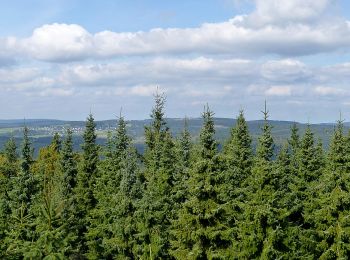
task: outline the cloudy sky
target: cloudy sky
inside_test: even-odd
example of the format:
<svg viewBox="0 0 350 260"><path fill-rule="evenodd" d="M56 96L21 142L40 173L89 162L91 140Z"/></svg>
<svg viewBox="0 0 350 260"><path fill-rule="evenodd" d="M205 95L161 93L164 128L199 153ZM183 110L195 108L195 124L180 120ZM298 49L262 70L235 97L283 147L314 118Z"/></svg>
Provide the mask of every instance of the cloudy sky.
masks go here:
<svg viewBox="0 0 350 260"><path fill-rule="evenodd" d="M0 2L0 118L47 118L83 120L91 109L97 120L116 118L121 106L127 119L147 119L153 103L153 94L158 86L167 96L167 117L198 117L207 102L219 117L236 117L238 110L243 108L248 119L259 119L265 98L268 103L271 119L319 122L333 122L337 120L341 111L346 120L350 121L350 2L346 0L202 0L178 0L174 1L146 0L100 0L33 0L28 1L14 0Z"/></svg>

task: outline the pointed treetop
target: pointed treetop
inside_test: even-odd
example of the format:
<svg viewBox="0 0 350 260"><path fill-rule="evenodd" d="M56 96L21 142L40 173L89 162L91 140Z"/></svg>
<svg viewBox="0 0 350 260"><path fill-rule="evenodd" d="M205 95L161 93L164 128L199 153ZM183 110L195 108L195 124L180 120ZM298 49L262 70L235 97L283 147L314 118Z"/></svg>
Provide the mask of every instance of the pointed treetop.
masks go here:
<svg viewBox="0 0 350 260"><path fill-rule="evenodd" d="M274 143L271 131L272 127L267 121L269 112L266 107L266 100L265 103L265 107L263 112L262 110L262 112L264 116L264 124L261 129L262 130L262 134L260 135L258 139L257 152L257 158L260 159L267 161L271 161L274 151Z"/></svg>
<svg viewBox="0 0 350 260"><path fill-rule="evenodd" d="M337 123L338 127L342 127L344 122L345 122L345 119L342 118L342 113L340 109L339 116L339 120L337 120Z"/></svg>
<svg viewBox="0 0 350 260"><path fill-rule="evenodd" d="M184 121L184 129L188 129L188 122L189 120L187 116L185 116Z"/></svg>
<svg viewBox="0 0 350 260"><path fill-rule="evenodd" d="M154 95L155 100L155 104L153 108L152 109L151 115L150 115L153 120L152 124L157 133L158 132L165 129L162 128L166 126L166 125L164 109L166 101L166 97L164 91L163 93L159 93L158 90L157 91Z"/></svg>
<svg viewBox="0 0 350 260"><path fill-rule="evenodd" d="M266 122L268 120L269 114L268 116L269 112L267 109L267 103L265 99L264 106L264 111L260 111L263 113L264 119Z"/></svg>
<svg viewBox="0 0 350 260"><path fill-rule="evenodd" d="M62 144L61 138L58 132L55 132L55 133L51 142L51 144L53 147L55 151L59 152L61 150Z"/></svg>
<svg viewBox="0 0 350 260"><path fill-rule="evenodd" d="M122 118L122 105L120 108L119 115L119 119Z"/></svg>

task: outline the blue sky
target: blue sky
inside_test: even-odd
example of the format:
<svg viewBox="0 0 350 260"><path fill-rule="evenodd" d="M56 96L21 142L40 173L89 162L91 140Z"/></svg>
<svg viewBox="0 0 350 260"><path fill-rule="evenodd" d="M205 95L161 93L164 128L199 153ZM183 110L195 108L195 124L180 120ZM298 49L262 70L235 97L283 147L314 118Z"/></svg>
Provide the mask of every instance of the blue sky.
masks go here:
<svg viewBox="0 0 350 260"><path fill-rule="evenodd" d="M126 117L130 119L148 118L153 102L152 95L158 87L167 94L167 117L198 117L207 102L219 117L236 117L239 109L243 108L248 119L260 119L260 111L266 98L272 119L318 122L335 122L341 110L346 120L350 121L350 2L343 0L297 0L281 1L277 0L147 1L115 1L49 0L24 1L1 1L0 13L0 118L49 118L83 120L91 109L97 120L114 118L122 106Z"/></svg>

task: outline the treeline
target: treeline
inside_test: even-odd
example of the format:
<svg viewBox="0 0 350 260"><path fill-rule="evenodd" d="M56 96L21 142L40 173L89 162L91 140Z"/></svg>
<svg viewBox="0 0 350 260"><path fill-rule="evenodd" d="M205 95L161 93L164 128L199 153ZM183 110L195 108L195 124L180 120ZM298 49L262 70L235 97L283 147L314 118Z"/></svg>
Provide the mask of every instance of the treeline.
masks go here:
<svg viewBox="0 0 350 260"><path fill-rule="evenodd" d="M33 159L33 151L26 126L22 146L18 150L13 139L8 141L0 157L0 259L7 259L318 259L347 259L350 254L350 134L344 133L342 120L338 120L328 152L324 151L320 142L316 140L309 126L301 137L295 124L291 129L291 135L276 155L266 108L256 151L252 150L252 141L242 110L221 152L214 137L215 131L212 112L207 106L202 114L203 124L198 142L193 143L185 122L183 133L174 139L165 121L164 114L165 97L157 94L151 115L152 123L145 128L145 153L141 155L137 153L127 133L125 118L120 117L115 132L109 134L106 145L102 148L96 144L95 122L92 114L87 118L81 154L73 151L72 133L69 129L61 142L61 136L54 135L51 145L41 149L37 158Z"/></svg>

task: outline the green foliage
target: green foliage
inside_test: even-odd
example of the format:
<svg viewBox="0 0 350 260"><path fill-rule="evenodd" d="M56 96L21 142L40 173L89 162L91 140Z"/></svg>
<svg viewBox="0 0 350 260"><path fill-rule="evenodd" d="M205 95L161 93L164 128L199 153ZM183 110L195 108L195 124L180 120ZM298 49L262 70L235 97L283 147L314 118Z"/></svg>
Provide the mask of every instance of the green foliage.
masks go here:
<svg viewBox="0 0 350 260"><path fill-rule="evenodd" d="M4 244L6 248L5 252L5 256L9 258L14 258L22 256L28 251L32 240L35 238L35 226L34 222L35 220L32 211L33 202L38 194L40 188L38 179L31 170L34 161L32 156L33 152L29 138L29 131L27 127L24 127L23 135L24 135L21 153L21 168L16 175L11 178L9 185L11 188L8 192L8 202L11 210L8 216L8 224L7 235L4 240Z"/></svg>
<svg viewBox="0 0 350 260"><path fill-rule="evenodd" d="M60 152L60 151L62 147L62 143L60 135L56 132L53 137L51 144L56 152Z"/></svg>
<svg viewBox="0 0 350 260"><path fill-rule="evenodd" d="M89 241L89 248L88 257L92 259L99 258L112 258L113 256L121 258L132 258L134 248L136 245L134 236L136 233L136 222L134 216L136 205L142 194L142 185L139 178L138 164L137 160L136 151L132 148L130 139L127 134L126 128L126 124L123 117L120 117L116 131L114 135L110 134L108 143L105 163L103 166L104 171L97 181L97 190L95 190L95 196L97 200L96 208L91 213L91 221L88 235Z"/></svg>
<svg viewBox="0 0 350 260"><path fill-rule="evenodd" d="M282 147L280 139L276 145L266 106L263 112L264 118L254 155L255 142L241 110L221 151L216 136L213 112L206 105L198 142L191 142L197 138L192 135L186 120L182 132L174 139L165 118L165 96L156 93L151 123L144 128L146 147L144 154L138 154L127 131L128 123L120 116L115 131L109 133L106 145L102 151L97 143L96 124L92 115L87 118L82 152L74 151L73 133L69 128L62 142L59 135L55 134L50 145L41 149L37 157L33 158L33 151L28 128L24 126L22 146L18 156L14 138L9 139L0 155L0 259L347 259L350 254L350 132L346 135L343 121L339 120L335 128L327 151L320 140L316 141L310 125L300 135L298 125L294 124L290 130L290 137Z"/></svg>
<svg viewBox="0 0 350 260"><path fill-rule="evenodd" d="M206 106L203 116L203 127L200 134L200 141L198 149L198 156L195 161L188 180L189 195L188 199L183 203L183 207L179 213L178 219L175 221L173 231L174 239L172 242L173 249L171 254L178 259L203 259L224 258L230 252L226 249L230 246L229 232L227 232L224 220L226 215L219 196L220 188L219 176L220 170L220 165L217 147L217 143L214 139L215 132L213 118L213 112Z"/></svg>
<svg viewBox="0 0 350 260"><path fill-rule="evenodd" d="M223 154L224 159L225 163L225 170L223 173L224 183L226 183L225 191L227 196L225 199L228 203L231 199L235 199L239 196L240 190L243 186L243 182L251 175L251 170L253 163L252 140L250 136L248 127L244 117L243 111L241 110L237 119L235 127L232 128L230 138L227 143L224 149Z"/></svg>
<svg viewBox="0 0 350 260"><path fill-rule="evenodd" d="M270 254L278 258L279 256L278 249L274 247L274 241L278 235L278 228L277 216L272 204L274 200L275 187L274 183L275 179L272 160L274 151L274 143L271 131L271 126L268 121L268 113L265 102L265 110L262 112L264 116L264 122L262 128L262 132L258 140L257 150L251 176L246 181L245 195L248 201L244 204L243 211L243 215L240 225L239 233L240 241L239 245L240 251L240 257L247 258L264 258L264 256Z"/></svg>
<svg viewBox="0 0 350 260"><path fill-rule="evenodd" d="M172 188L174 179L176 158L174 157L175 151L175 146L174 141L165 121L164 115L165 95L156 93L155 98L155 106L152 111L151 115L152 121L151 125L145 127L145 134L147 147L144 155L145 169L144 173L145 181L145 189L143 198L140 202L136 213L138 230L137 238L139 239L139 245L137 249L137 256L143 258L165 258L169 255L168 251L170 247L169 236L169 232L171 224L171 219L173 219L172 208L173 207Z"/></svg>
<svg viewBox="0 0 350 260"><path fill-rule="evenodd" d="M86 120L86 128L83 135L84 141L82 148L82 158L80 168L77 175L77 184L74 190L74 194L76 203L75 211L75 216L79 221L75 227L77 236L79 240L79 243L76 247L77 255L80 257L87 252L88 242L86 237L86 233L89 227L90 220L90 214L96 206L97 201L94 195L94 192L96 188L96 182L98 175L99 147L96 142L97 135L96 134L96 125L93 117L91 113Z"/></svg>
<svg viewBox="0 0 350 260"><path fill-rule="evenodd" d="M184 203L188 196L188 183L189 173L193 158L193 146L191 140L191 135L188 130L187 119L185 119L184 128L179 137L175 143L175 152L174 157L175 155L177 161L175 165L175 171L173 179L172 199L174 203L173 206L173 214L175 218L178 213L178 210L181 208L183 201Z"/></svg>
<svg viewBox="0 0 350 260"><path fill-rule="evenodd" d="M37 162L33 165L33 169L40 179L40 192L34 203L32 210L35 217L34 225L35 227L35 238L27 249L27 252L23 255L28 258L63 259L65 252L68 248L65 230L65 225L68 223L62 218L62 214L64 207L64 201L62 197L61 186L56 184L60 183L60 156L57 150L57 147L54 143L46 148L40 150Z"/></svg>

